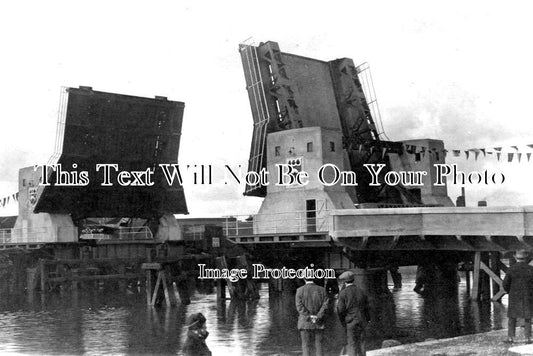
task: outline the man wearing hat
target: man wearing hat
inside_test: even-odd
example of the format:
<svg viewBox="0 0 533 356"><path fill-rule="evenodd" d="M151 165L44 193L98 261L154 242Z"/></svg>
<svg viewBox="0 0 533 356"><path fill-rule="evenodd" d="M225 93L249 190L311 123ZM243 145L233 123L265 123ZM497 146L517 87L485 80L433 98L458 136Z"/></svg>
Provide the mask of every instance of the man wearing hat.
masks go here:
<svg viewBox="0 0 533 356"><path fill-rule="evenodd" d="M527 256L527 251L521 250L516 252L515 257L517 262L509 268L503 282L503 288L509 294L508 307L508 336L507 343L514 342L516 323L517 318L524 318L524 332L527 344L531 343L531 319L533 315L533 267L528 265Z"/></svg>
<svg viewBox="0 0 533 356"><path fill-rule="evenodd" d="M337 313L346 335L346 342L345 351L350 356L361 355L366 355L365 344L365 329L370 319L368 299L362 290L356 286L354 282L355 278L355 274L349 270L340 275L339 279L345 283L345 288L340 291L338 298L337 309Z"/></svg>
<svg viewBox="0 0 533 356"><path fill-rule="evenodd" d="M323 356L322 344L323 332L325 328L324 319L329 304L329 300L325 288L316 285L312 279L305 279L305 285L297 288L295 299L296 307L299 314L298 321L298 330L300 330L302 341L302 346L303 356L310 356L314 338L314 347L316 356Z"/></svg>

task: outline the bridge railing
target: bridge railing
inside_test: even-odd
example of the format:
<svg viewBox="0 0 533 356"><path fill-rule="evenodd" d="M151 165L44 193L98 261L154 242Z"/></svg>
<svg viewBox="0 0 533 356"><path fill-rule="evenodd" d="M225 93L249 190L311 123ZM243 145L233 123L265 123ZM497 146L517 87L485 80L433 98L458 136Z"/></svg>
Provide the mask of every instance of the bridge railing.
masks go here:
<svg viewBox="0 0 533 356"><path fill-rule="evenodd" d="M10 243L11 241L11 229L0 229L0 243L4 244L6 243Z"/></svg>
<svg viewBox="0 0 533 356"><path fill-rule="evenodd" d="M81 239L108 240L148 240L153 239L153 235L151 231L147 226L133 227L116 227L111 231L103 232L99 230L98 226L94 226L92 230L90 226L85 229L88 231L82 233L80 236Z"/></svg>
<svg viewBox="0 0 533 356"><path fill-rule="evenodd" d="M77 238L78 230L76 227L64 226L66 227L61 226L57 227L33 227L21 228L5 229L0 232L0 242L5 243L32 243L55 242L68 242L73 241Z"/></svg>
<svg viewBox="0 0 533 356"><path fill-rule="evenodd" d="M329 232L329 210L307 210L305 211L300 211L282 212L263 214L236 216L227 217L223 227L225 237L261 234L307 233Z"/></svg>

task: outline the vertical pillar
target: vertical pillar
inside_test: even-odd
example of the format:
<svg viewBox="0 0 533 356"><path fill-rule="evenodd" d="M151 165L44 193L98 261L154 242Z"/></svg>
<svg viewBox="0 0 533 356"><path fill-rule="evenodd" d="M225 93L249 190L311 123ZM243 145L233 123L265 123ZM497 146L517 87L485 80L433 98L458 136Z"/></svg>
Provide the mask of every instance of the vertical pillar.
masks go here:
<svg viewBox="0 0 533 356"><path fill-rule="evenodd" d="M500 263L501 253L499 252L491 252L490 255L490 268L494 273L497 276L501 278L500 269L501 271ZM494 297L498 292L500 288L499 284L493 280L492 281L492 297Z"/></svg>
<svg viewBox="0 0 533 356"><path fill-rule="evenodd" d="M33 294L34 291L37 287L37 268L28 268L26 269L27 275L27 289L29 294Z"/></svg>
<svg viewBox="0 0 533 356"><path fill-rule="evenodd" d="M126 270L125 265L120 265L118 268L119 273L122 277L119 280L119 288L122 292L123 291L126 289L127 282L125 278L123 278L126 272Z"/></svg>
<svg viewBox="0 0 533 356"><path fill-rule="evenodd" d="M152 284L152 278L151 273L152 273L150 269L147 269L145 273L146 273L146 295L147 305L151 305Z"/></svg>
<svg viewBox="0 0 533 356"><path fill-rule="evenodd" d="M225 293L226 287L226 281L223 279L218 279L217 282L217 298L220 299L226 299L226 291Z"/></svg>
<svg viewBox="0 0 533 356"><path fill-rule="evenodd" d="M491 283L489 275L486 273L480 273L480 282L481 284L480 289L481 291L480 295L482 300L490 300L492 296L491 295L491 289L490 287ZM490 266L490 257L488 252L484 252L482 253L481 254L481 260L486 266Z"/></svg>
<svg viewBox="0 0 533 356"><path fill-rule="evenodd" d="M77 290L78 288L78 280L77 278L79 274L79 270L77 269L71 269L69 274L71 281L73 290Z"/></svg>
<svg viewBox="0 0 533 356"><path fill-rule="evenodd" d="M43 259L39 259L39 268L40 282L41 291L42 293L46 292L46 281L47 277L45 265L45 260Z"/></svg>
<svg viewBox="0 0 533 356"><path fill-rule="evenodd" d="M470 276L470 272L469 270L465 270L465 275L466 285L467 295L469 295L470 297L471 291L471 285Z"/></svg>
<svg viewBox="0 0 533 356"><path fill-rule="evenodd" d="M481 252L477 251L476 251L474 256L473 277L472 291L471 298L474 300L478 300L479 296L480 273L480 271Z"/></svg>

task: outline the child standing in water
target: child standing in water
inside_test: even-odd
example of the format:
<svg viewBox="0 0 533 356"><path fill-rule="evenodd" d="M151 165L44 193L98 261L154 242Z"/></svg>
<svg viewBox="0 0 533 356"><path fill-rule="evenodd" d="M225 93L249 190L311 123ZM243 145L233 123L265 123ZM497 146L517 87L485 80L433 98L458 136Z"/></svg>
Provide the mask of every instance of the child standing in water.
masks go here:
<svg viewBox="0 0 533 356"><path fill-rule="evenodd" d="M183 356L212 356L211 352L206 344L205 340L209 334L206 328L206 319L202 313L196 313L191 315L188 319L187 323L188 329L187 338L184 345L183 350Z"/></svg>

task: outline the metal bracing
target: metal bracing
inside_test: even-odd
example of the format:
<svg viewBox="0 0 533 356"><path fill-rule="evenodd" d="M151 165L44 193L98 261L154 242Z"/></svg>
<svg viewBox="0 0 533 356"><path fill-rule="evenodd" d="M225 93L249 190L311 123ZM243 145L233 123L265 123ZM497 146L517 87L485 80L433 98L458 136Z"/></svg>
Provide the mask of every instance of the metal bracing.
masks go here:
<svg viewBox="0 0 533 356"><path fill-rule="evenodd" d="M371 117L374 119L374 123L378 128L378 136L383 135L387 140L391 140L386 135L382 121L381 115L378 104L370 68L367 62L366 62L356 67L356 71L363 90L366 101L371 113Z"/></svg>
<svg viewBox="0 0 533 356"><path fill-rule="evenodd" d="M267 105L266 97L258 59L256 47L252 45L242 44L239 47L245 71L245 75L247 84L247 88L251 101L254 124L254 128L251 147L251 152L249 160L249 171L259 172L264 167L267 127L270 117ZM245 193L255 190L256 186L247 186Z"/></svg>

